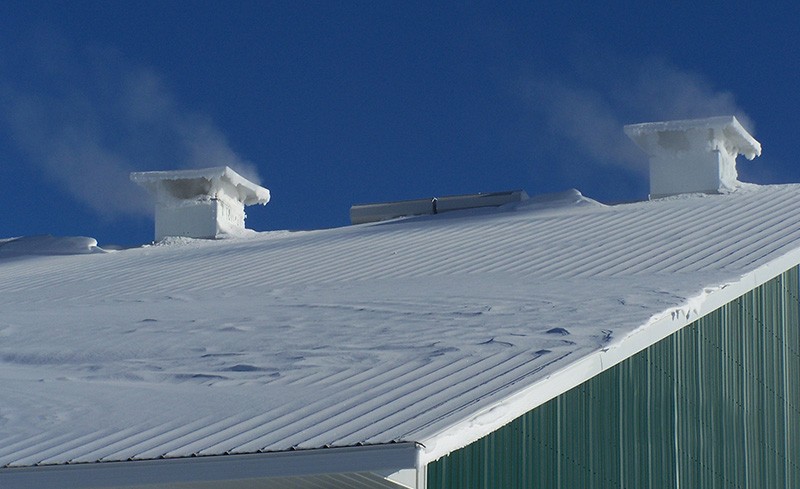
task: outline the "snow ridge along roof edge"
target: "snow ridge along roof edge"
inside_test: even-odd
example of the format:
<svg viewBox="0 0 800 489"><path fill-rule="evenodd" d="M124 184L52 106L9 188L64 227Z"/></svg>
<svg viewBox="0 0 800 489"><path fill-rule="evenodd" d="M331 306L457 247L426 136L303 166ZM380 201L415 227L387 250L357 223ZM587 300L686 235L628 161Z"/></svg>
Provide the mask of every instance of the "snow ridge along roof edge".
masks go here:
<svg viewBox="0 0 800 489"><path fill-rule="evenodd" d="M562 394L676 332L684 327L794 267L800 265L800 247L795 249L742 276L736 281L705 288L702 292L682 306L665 310L613 345L588 355L532 385L499 401L468 418L461 420L433 435L417 441L424 447L420 462L424 465L435 461L480 439L548 401Z"/></svg>

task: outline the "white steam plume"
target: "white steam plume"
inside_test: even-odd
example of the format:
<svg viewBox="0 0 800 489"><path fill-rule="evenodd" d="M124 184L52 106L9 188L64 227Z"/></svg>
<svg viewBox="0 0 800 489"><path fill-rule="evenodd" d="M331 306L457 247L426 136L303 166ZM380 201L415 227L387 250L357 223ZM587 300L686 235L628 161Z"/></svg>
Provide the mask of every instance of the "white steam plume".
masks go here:
<svg viewBox="0 0 800 489"><path fill-rule="evenodd" d="M662 60L650 60L640 63L600 60L595 59L592 63L584 63L573 77L540 75L526 76L519 83L520 94L548 129L546 137L556 139L560 144L567 143L576 151L588 157L591 163L620 166L630 169L644 170L645 157L624 135L622 128L625 124L666 120L699 118L723 115L735 115L748 130L752 130L752 122L737 105L731 92L717 90L700 75L682 70Z"/></svg>
<svg viewBox="0 0 800 489"><path fill-rule="evenodd" d="M121 214L146 214L152 212L151 205L141 191L127 178L131 171L205 167L228 165L248 178L259 181L256 169L232 150L226 138L209 117L182 110L153 70L134 66L116 51L108 49L71 50L62 47L48 50L39 46L30 49L25 74L35 83L25 83L23 77L8 78L0 74L0 130L5 129L29 162L55 182L61 184L76 198L105 218L111 218Z"/></svg>

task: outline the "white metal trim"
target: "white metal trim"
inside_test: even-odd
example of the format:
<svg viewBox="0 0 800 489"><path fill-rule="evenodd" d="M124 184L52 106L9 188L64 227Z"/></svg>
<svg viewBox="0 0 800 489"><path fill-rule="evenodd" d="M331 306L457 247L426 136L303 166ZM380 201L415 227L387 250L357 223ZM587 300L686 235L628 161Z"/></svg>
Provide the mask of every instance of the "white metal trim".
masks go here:
<svg viewBox="0 0 800 489"><path fill-rule="evenodd" d="M356 447L330 448L254 454L209 456L136 461L87 463L26 467L12 467L0 468L0 486L4 489L26 489L34 487L57 487L63 489L104 488L137 485L192 483L278 477L304 476L331 473L395 471L418 467L419 447L413 442Z"/></svg>
<svg viewBox="0 0 800 489"><path fill-rule="evenodd" d="M705 291L706 295L695 309L675 308L664 311L660 317L632 332L616 345L590 354L526 388L509 395L467 418L463 418L436 434L418 441L425 449L419 454L421 467L470 444L499 429L522 415L595 376L672 334L682 328L794 267L800 265L800 248L796 248L742 276L737 280Z"/></svg>

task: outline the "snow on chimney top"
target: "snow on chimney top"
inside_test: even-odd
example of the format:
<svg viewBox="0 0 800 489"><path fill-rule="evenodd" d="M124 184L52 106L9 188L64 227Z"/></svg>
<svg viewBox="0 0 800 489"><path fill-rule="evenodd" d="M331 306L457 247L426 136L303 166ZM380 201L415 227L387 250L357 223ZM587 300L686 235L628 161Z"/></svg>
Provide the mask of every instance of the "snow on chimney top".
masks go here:
<svg viewBox="0 0 800 489"><path fill-rule="evenodd" d="M130 179L149 190L156 198L155 227L155 240L159 241L167 237L217 238L223 235L239 234L245 230L244 224L245 218L244 205L265 204L270 200L270 191L246 179L228 167L224 166L194 170L138 172L131 173Z"/></svg>
<svg viewBox="0 0 800 489"><path fill-rule="evenodd" d="M740 184L736 167L736 158L740 153L750 160L761 154L761 145L742 126L733 115L700 119L645 123L624 126L624 131L636 144L648 154L650 161L650 199L688 193L723 193L735 190Z"/></svg>

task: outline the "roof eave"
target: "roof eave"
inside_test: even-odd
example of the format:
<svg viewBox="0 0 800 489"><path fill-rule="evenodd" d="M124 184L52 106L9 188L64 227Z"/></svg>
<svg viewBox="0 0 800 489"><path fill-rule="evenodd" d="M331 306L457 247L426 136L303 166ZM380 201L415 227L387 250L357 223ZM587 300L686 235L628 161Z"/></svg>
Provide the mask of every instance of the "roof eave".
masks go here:
<svg viewBox="0 0 800 489"><path fill-rule="evenodd" d="M26 489L32 487L48 487L94 489L136 485L146 486L172 484L185 484L247 480L260 480L266 483L269 479L293 477L300 478L324 474L363 473L391 473L409 469L418 470L420 447L414 443L395 443L354 447L328 448L252 454L238 454L114 462L105 462L0 468L0 487L7 489Z"/></svg>

